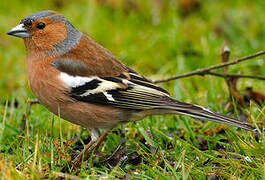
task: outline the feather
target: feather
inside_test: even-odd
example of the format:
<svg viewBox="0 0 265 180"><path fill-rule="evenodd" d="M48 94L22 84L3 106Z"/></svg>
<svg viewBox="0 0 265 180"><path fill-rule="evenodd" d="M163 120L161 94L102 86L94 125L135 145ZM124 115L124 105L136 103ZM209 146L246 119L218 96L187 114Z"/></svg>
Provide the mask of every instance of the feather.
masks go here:
<svg viewBox="0 0 265 180"><path fill-rule="evenodd" d="M254 130L255 128L243 122L237 120L211 111L199 106L181 102L169 96L167 91L157 86L147 79L134 71L128 68L128 72L122 72L119 76L109 77L101 77L95 76L85 77L76 75L75 77L64 72L61 72L60 77L69 90L68 95L75 100L89 103L110 106L130 110L161 110L167 113L173 113L187 115L197 119L214 121L215 122L231 125L249 130ZM77 64L73 67L77 67L81 64Z"/></svg>

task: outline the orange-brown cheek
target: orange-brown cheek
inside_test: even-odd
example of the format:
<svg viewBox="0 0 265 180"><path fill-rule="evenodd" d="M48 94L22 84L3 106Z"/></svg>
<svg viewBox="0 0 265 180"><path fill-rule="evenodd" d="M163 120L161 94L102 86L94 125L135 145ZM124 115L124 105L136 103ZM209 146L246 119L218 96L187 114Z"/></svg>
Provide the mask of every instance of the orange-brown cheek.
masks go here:
<svg viewBox="0 0 265 180"><path fill-rule="evenodd" d="M33 31L32 38L36 45L37 46L42 49L49 49L53 48L53 46L59 43L65 39L66 37L67 32L66 29L65 24L60 22L55 23L57 24L53 24L46 27L45 28L44 30L38 30L34 32Z"/></svg>

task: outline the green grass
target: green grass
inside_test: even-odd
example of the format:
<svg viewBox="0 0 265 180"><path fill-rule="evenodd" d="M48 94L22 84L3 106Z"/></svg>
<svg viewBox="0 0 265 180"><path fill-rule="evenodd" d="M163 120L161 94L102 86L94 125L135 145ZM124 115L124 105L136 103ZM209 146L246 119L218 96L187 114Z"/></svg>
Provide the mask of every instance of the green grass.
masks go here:
<svg viewBox="0 0 265 180"><path fill-rule="evenodd" d="M86 130L55 117L41 105L33 105L30 116L25 119L25 128L21 128L23 116L26 110L28 98L34 98L27 84L25 64L26 60L25 49L21 39L8 36L4 34L25 16L38 11L46 9L56 10L65 15L74 26L89 35L116 55L122 62L148 77L152 79L158 79L190 71L215 64L220 63L220 48L226 39L231 50L231 59L246 55L263 49L265 40L265 4L262 0L250 1L212 1L208 0L200 2L200 9L196 9L186 17L181 14L183 10L178 1L170 0L158 5L155 0L135 1L135 5L119 0L107 1L117 3L101 5L97 0L65 1L57 0L37 1L15 1L10 2L6 1L0 3L0 150L0 176L4 179L37 179L46 175L54 179L53 172L60 172L67 164L72 154L76 153L71 142L74 137L79 140L89 134ZM67 173L80 177L97 178L122 178L128 175L130 179L137 178L154 179L205 179L210 176L217 176L221 179L264 179L265 159L264 123L265 119L264 105L259 106L252 102L249 106L243 109L249 123L258 127L262 133L258 139L252 133L226 126L222 131L218 131L219 125L213 123L198 121L185 116L154 116L148 117L141 121L126 124L126 150L124 154L128 156L128 161L118 163L115 167L111 167L106 164L92 165L100 159L93 155L88 163L84 163L79 171L72 171ZM225 103L229 98L228 89L223 79L217 77L203 76L196 76L162 84L174 97L183 101L198 104L219 112L226 113ZM229 67L228 72L232 73L253 74L265 76L265 64L264 57L260 57ZM242 93L247 86L251 86L254 90L264 93L265 85L263 81L247 79L239 79L238 88ZM111 133L99 150L109 155L119 142L119 133Z"/></svg>

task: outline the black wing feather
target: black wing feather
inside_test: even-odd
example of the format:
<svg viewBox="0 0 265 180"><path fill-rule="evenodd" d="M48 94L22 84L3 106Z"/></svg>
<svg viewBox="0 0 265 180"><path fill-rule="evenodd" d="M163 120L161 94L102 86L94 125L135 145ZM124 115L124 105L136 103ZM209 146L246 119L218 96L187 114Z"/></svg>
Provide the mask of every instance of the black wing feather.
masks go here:
<svg viewBox="0 0 265 180"><path fill-rule="evenodd" d="M150 109L162 108L166 104L165 97L168 98L168 92L161 88L153 84L145 78L138 75L133 75L132 76L130 72L130 80L123 81L124 79L119 76L117 77L107 77L99 78L106 81L110 81L116 83L122 84L127 83L123 86L126 88L119 88L115 89L107 90L103 92L93 93L87 93L86 95L82 95L86 92L89 92L89 90L93 90L93 88L97 88L99 86L104 86L104 82L105 81L101 82L97 79L95 83L94 80L87 83L81 86L76 87L71 89L70 94L71 97L79 101L97 104L106 105L127 109L137 110ZM114 100L110 100L106 95L106 94L110 95ZM96 84L98 86L93 86Z"/></svg>

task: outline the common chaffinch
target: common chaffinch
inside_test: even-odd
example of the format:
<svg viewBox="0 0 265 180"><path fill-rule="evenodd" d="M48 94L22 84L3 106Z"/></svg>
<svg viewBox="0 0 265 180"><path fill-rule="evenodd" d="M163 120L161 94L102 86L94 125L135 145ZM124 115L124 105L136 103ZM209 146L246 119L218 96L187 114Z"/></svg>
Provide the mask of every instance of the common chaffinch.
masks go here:
<svg viewBox="0 0 265 180"><path fill-rule="evenodd" d="M27 55L27 73L30 87L37 98L47 109L64 119L76 124L80 125L91 130L92 140L96 140L99 136L99 128L111 128L119 124L142 119L148 115L167 114L181 114L190 116L196 119L213 121L230 125L248 130L253 131L255 128L243 122L211 111L199 106L181 102L171 97L167 91L156 85L140 74L121 63L113 54L90 38L89 36L79 31L63 16L53 11L42 11L30 15L22 19L18 25L10 30L7 34L23 38L25 44Z"/></svg>

